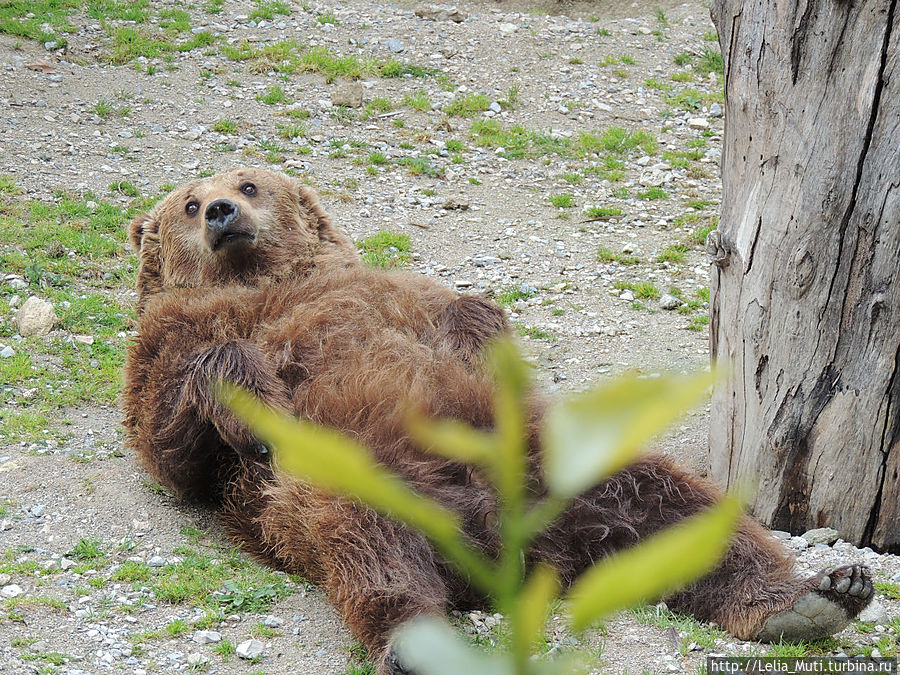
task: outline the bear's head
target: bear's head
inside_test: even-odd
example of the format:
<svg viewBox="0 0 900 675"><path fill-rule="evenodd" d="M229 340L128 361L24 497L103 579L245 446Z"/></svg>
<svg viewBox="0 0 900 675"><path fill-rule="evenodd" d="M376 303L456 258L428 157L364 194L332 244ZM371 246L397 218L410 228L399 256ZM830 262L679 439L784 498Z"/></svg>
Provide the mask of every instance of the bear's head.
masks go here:
<svg viewBox="0 0 900 675"><path fill-rule="evenodd" d="M336 230L320 206L314 191L281 174L254 168L241 168L186 184L171 193L150 212L138 215L130 225L130 238L140 257L140 269L138 277L139 308L143 309L149 297L163 290L232 284L256 285L262 280L302 276L322 261L347 263L357 258L351 242Z"/></svg>

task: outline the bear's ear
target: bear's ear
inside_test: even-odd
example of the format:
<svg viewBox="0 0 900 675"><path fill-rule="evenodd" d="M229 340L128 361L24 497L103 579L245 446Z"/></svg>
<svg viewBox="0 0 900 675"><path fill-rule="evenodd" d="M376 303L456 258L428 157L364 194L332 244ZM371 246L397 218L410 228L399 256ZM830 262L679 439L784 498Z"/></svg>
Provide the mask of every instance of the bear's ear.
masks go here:
<svg viewBox="0 0 900 675"><path fill-rule="evenodd" d="M129 238L133 246L137 252L141 251L143 239L146 234L156 234L158 230L158 223L156 217L155 211L148 213L141 213L136 216L129 226Z"/></svg>
<svg viewBox="0 0 900 675"><path fill-rule="evenodd" d="M317 194L307 186L295 181L294 185L297 194L299 215L301 222L307 223L317 233L319 240L337 245L341 247L349 247L355 251L349 239L335 228L330 217L321 206Z"/></svg>

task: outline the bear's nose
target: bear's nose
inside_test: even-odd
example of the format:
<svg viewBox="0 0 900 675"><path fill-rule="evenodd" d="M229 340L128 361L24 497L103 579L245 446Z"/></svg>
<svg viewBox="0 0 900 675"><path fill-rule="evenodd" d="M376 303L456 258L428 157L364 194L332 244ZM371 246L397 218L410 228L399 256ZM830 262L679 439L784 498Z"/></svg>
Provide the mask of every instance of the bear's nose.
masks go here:
<svg viewBox="0 0 900 675"><path fill-rule="evenodd" d="M226 199L216 199L207 206L205 213L206 222L209 227L220 230L228 227L239 215L239 208L237 204L230 200Z"/></svg>

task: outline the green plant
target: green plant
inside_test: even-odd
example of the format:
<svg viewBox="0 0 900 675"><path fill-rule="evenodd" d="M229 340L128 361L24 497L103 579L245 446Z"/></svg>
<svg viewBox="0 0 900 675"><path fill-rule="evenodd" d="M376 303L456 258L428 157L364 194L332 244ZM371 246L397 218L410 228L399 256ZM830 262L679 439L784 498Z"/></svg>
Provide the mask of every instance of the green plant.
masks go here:
<svg viewBox="0 0 900 675"><path fill-rule="evenodd" d="M640 263L641 259L637 256L621 253L615 253L611 250L604 247L599 247L597 255L597 259L602 262L616 262L623 265L634 265Z"/></svg>
<svg viewBox="0 0 900 675"><path fill-rule="evenodd" d="M403 266L408 262L411 243L409 236L405 234L381 231L361 241L356 246L362 251L362 261L371 266L390 269Z"/></svg>
<svg viewBox="0 0 900 675"><path fill-rule="evenodd" d="M666 200L669 196L667 192L662 188L653 186L648 188L647 190L636 195L639 199L646 200Z"/></svg>
<svg viewBox="0 0 900 675"><path fill-rule="evenodd" d="M585 214L589 220L607 220L611 218L621 216L622 214L622 210L615 207L590 207L586 209Z"/></svg>
<svg viewBox="0 0 900 675"><path fill-rule="evenodd" d="M582 491L635 460L642 445L682 409L699 398L711 382L710 375L645 379L631 378L576 397L554 409L547 417L543 435L543 468L547 489L546 497L531 498L527 489L526 401L530 391L526 367L509 343L496 344L489 358L496 379L494 431L477 430L457 421L433 421L412 417L409 423L410 436L423 448L451 460L480 466L498 491L501 546L497 560L487 557L464 538L457 514L415 492L371 456L367 450L339 432L292 419L266 407L246 393L228 385L221 391L226 401L258 437L274 448L281 467L328 492L350 496L423 532L447 560L460 569L472 585L492 597L509 622L508 652L487 654L464 644L449 627L435 618L419 618L401 628L394 645L405 665L424 675L447 675L468 672L474 675L571 673L576 665L569 655L549 662L531 658L543 641L544 622L561 589L558 574L543 564L527 571L524 550ZM734 499L726 498L721 504L590 568L572 584L564 599L570 626L578 632L615 610L664 592L708 572L725 550L740 509Z"/></svg>
<svg viewBox="0 0 900 675"><path fill-rule="evenodd" d="M658 299L661 295L659 288L652 282L614 282L613 287L619 290L631 290L636 298L643 299Z"/></svg>
<svg viewBox="0 0 900 675"><path fill-rule="evenodd" d="M102 542L95 537L82 538L68 554L79 560L88 561L95 561L104 557L104 552L101 546Z"/></svg>
<svg viewBox="0 0 900 675"><path fill-rule="evenodd" d="M470 93L464 95L448 104L444 110L448 115L455 116L471 117L477 113L482 112L489 109L490 103L490 99L484 94Z"/></svg>
<svg viewBox="0 0 900 675"><path fill-rule="evenodd" d="M280 104L288 104L293 102L293 99L289 98L282 88L278 84L267 89L264 94L257 95L256 100L268 105Z"/></svg>
<svg viewBox="0 0 900 675"><path fill-rule="evenodd" d="M673 244L669 246L657 256L657 262L683 262L689 249L687 245L678 243L680 244Z"/></svg>
<svg viewBox="0 0 900 675"><path fill-rule="evenodd" d="M427 112L431 110L432 104L425 91L420 91L413 95L408 94L404 96L403 105L412 108L421 112Z"/></svg>
<svg viewBox="0 0 900 675"><path fill-rule="evenodd" d="M568 193L561 193L557 194L551 194L548 198L552 205L557 208L570 208L574 206L575 202L573 196Z"/></svg>
<svg viewBox="0 0 900 675"><path fill-rule="evenodd" d="M227 119L220 119L213 123L211 130L218 133L229 135L234 134L238 131L238 126L234 121Z"/></svg>

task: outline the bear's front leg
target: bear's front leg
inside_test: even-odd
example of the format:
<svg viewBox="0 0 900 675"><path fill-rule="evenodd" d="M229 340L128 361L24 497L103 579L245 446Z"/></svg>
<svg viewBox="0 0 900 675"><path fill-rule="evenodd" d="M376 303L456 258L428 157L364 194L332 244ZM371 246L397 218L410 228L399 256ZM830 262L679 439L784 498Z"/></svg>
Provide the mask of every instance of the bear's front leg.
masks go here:
<svg viewBox="0 0 900 675"><path fill-rule="evenodd" d="M222 402L215 387L220 383L231 383L251 393L267 405L276 409L289 410L290 398L285 385L267 365L264 357L256 345L246 340L231 340L196 352L187 362L179 407L212 424L223 442L242 455L250 457L268 453L268 449L255 438L246 427Z"/></svg>
<svg viewBox="0 0 900 675"><path fill-rule="evenodd" d="M235 459L234 452L249 458L258 458L266 449L219 400L212 385L219 381L230 381L254 394L271 407L290 411L290 397L285 385L276 375L257 346L248 340L238 339L199 346L182 357L174 337L161 346L140 344L135 350L155 354L153 359L133 355L126 377L124 400L126 420L134 446L142 461L155 478L183 495L199 498L216 497L217 482Z"/></svg>

